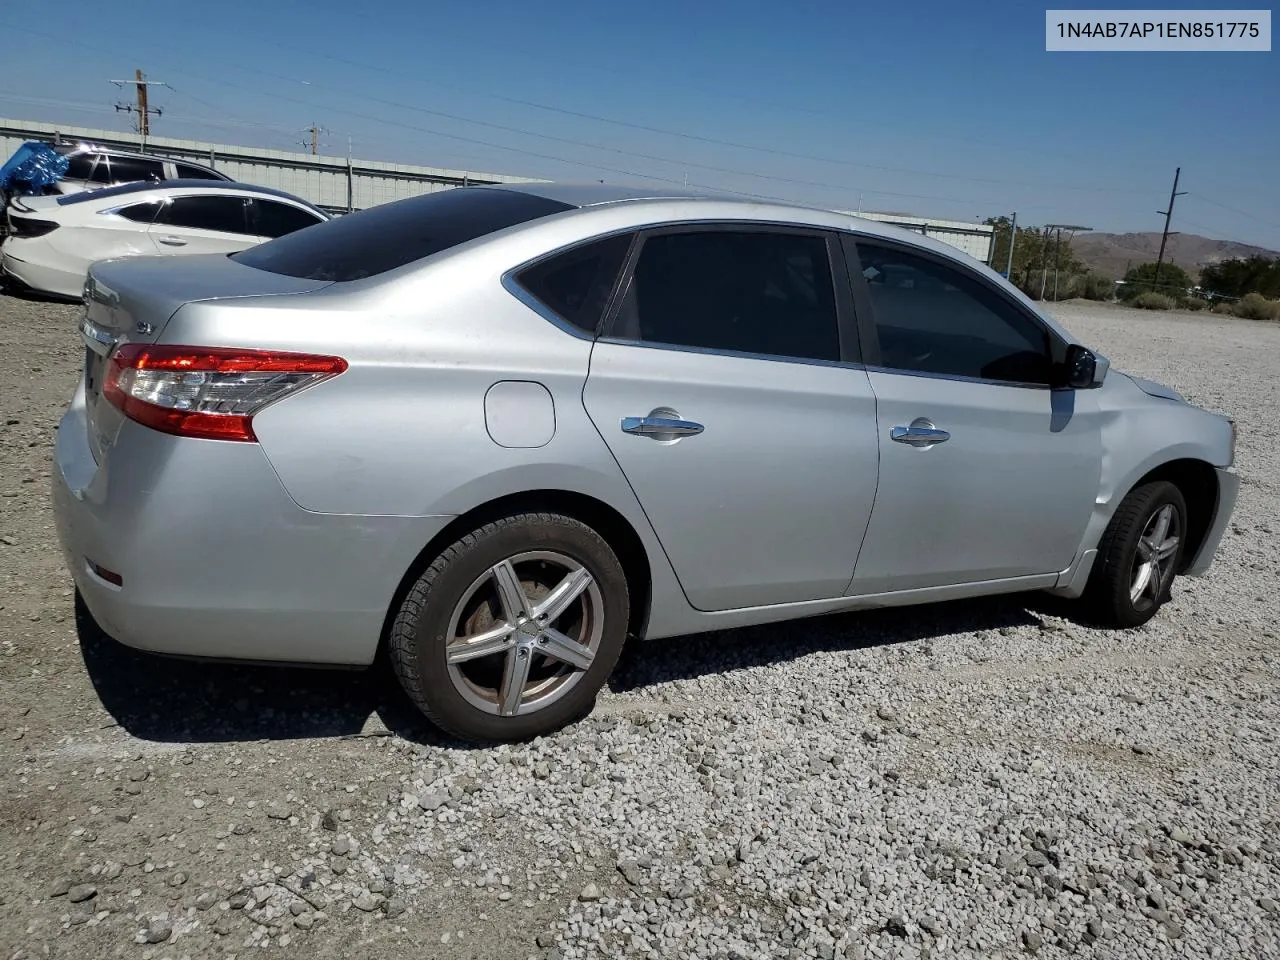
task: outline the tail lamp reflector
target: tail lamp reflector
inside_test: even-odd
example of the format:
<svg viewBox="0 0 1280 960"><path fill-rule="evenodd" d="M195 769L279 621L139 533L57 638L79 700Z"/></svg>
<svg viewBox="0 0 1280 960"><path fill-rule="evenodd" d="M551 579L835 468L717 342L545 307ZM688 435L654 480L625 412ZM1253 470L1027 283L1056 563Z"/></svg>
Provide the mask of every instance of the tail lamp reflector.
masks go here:
<svg viewBox="0 0 1280 960"><path fill-rule="evenodd" d="M340 357L263 350L179 345L125 344L112 353L104 383L104 396L128 418L157 430L179 436L246 442L256 442L251 421L255 413L284 397L346 371L348 364Z"/></svg>

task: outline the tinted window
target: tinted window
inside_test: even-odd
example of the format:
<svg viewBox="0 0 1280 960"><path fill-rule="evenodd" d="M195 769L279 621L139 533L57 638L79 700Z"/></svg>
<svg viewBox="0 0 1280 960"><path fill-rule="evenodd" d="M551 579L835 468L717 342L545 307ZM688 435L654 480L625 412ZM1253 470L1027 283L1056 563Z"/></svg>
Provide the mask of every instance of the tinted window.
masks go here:
<svg viewBox="0 0 1280 960"><path fill-rule="evenodd" d="M80 180L87 180L92 172L95 157L91 154L77 154L69 157L69 165L63 179Z"/></svg>
<svg viewBox="0 0 1280 960"><path fill-rule="evenodd" d="M177 177L181 179L208 179L221 180L222 178L214 172L205 168L179 163L176 166Z"/></svg>
<svg viewBox="0 0 1280 960"><path fill-rule="evenodd" d="M135 204L116 210L117 215L132 221L149 224L153 222L158 211L162 204L158 200Z"/></svg>
<svg viewBox="0 0 1280 960"><path fill-rule="evenodd" d="M97 163L92 172L89 178L91 182L97 183L108 184L113 182L111 170L108 157L104 155L94 155L97 160Z"/></svg>
<svg viewBox="0 0 1280 960"><path fill-rule="evenodd" d="M111 161L111 178L113 182L127 182L149 180L159 180L163 178L163 166L162 161L130 157L112 156Z"/></svg>
<svg viewBox="0 0 1280 960"><path fill-rule="evenodd" d="M840 356L837 316L826 240L819 236L789 233L710 231L658 235L645 240L615 331L621 337L659 343L798 358L838 360Z"/></svg>
<svg viewBox="0 0 1280 960"><path fill-rule="evenodd" d="M625 234L582 245L528 268L519 275L518 281L527 291L564 320L588 333L594 334L631 243L632 234Z"/></svg>
<svg viewBox="0 0 1280 960"><path fill-rule="evenodd" d="M373 207L323 223L315 229L292 234L232 255L233 259L250 266L275 273L316 280L347 281L372 276L421 259L463 243L530 220L573 209L571 205L533 195L499 189L461 187Z"/></svg>
<svg viewBox="0 0 1280 960"><path fill-rule="evenodd" d="M159 219L160 223L177 227L194 228L229 233L248 234L244 198L231 196L187 196L174 198L162 212Z"/></svg>
<svg viewBox="0 0 1280 960"><path fill-rule="evenodd" d="M322 221L315 214L291 205L259 198L250 201L250 231L257 236L280 237Z"/></svg>
<svg viewBox="0 0 1280 960"><path fill-rule="evenodd" d="M1049 383L1051 368L1047 333L1041 325L974 276L928 258L877 245L857 243L857 249L870 294L881 351L882 366L931 373L1040 384Z"/></svg>

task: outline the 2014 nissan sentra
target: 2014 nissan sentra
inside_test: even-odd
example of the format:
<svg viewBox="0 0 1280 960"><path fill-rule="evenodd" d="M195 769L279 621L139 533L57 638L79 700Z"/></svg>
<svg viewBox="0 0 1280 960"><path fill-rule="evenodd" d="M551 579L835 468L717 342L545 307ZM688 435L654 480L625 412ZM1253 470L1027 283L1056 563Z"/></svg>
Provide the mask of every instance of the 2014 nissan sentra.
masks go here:
<svg viewBox="0 0 1280 960"><path fill-rule="evenodd" d="M1176 575L1206 572L1237 500L1233 424L1159 385L1115 371L994 272L946 245L878 223L802 207L601 186L529 184L461 188L375 207L232 254L107 262L92 267L85 289L85 372L58 432L54 493L60 542L84 603L107 632L129 646L172 654L314 664L369 665L382 642L409 696L444 730L492 742L546 734L589 710L627 640L678 635L845 610L1037 589L1083 599L1093 617L1120 627L1145 623L1168 597Z"/></svg>

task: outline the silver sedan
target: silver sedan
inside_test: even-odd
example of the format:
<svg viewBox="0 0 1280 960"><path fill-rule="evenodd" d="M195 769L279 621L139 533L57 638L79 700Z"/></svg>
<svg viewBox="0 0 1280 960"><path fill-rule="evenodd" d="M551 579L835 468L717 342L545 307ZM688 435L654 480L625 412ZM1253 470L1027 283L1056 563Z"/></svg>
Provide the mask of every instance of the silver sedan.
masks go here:
<svg viewBox="0 0 1280 960"><path fill-rule="evenodd" d="M626 642L849 610L1036 589L1083 599L1085 615L1122 628L1146 622L1169 596L1176 575L1205 573L1235 504L1234 425L1162 386L1117 372L992 271L946 245L884 225L801 207L600 187L535 184L456 189L368 209L232 255L105 262L92 267L84 295L85 372L58 432L53 493L61 545L83 601L106 632L132 647L182 656L367 666L383 644L409 696L444 730L495 742L544 734L588 712Z"/></svg>

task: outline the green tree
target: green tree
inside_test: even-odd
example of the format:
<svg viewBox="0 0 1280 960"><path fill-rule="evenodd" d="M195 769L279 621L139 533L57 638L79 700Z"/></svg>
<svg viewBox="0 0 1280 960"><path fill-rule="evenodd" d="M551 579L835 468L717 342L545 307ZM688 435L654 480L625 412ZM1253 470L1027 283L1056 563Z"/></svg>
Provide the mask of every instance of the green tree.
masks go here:
<svg viewBox="0 0 1280 960"><path fill-rule="evenodd" d="M1237 258L1206 266L1201 273L1200 285L1208 293L1221 296L1241 298L1253 291L1271 299L1280 299L1280 258L1274 259L1258 255L1246 258Z"/></svg>
<svg viewBox="0 0 1280 960"><path fill-rule="evenodd" d="M1175 264L1167 263L1160 265L1159 280L1156 280L1156 262L1148 262L1129 269L1124 278L1125 283L1119 288L1118 294L1122 299L1129 300L1144 292L1157 292L1180 299L1193 285L1190 276L1180 267Z"/></svg>
<svg viewBox="0 0 1280 960"><path fill-rule="evenodd" d="M1047 269L1046 294L1052 289L1054 269L1059 271L1060 286L1074 276L1087 272L1085 267L1074 255L1069 237L1064 234L1060 240L1056 231L1047 231L1039 227L1017 227L1012 269L1009 280L1033 297L1039 297L1042 283L1042 273ZM999 216L985 219L986 224L994 227L992 267L1002 273L1007 266L1012 224L1008 216Z"/></svg>

